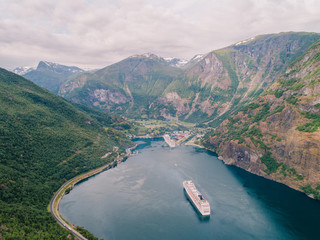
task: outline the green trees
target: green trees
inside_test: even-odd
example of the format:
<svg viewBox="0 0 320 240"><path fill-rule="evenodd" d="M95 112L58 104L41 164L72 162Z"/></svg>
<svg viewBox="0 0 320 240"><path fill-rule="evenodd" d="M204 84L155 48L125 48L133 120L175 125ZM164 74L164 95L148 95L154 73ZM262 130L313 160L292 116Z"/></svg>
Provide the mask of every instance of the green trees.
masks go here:
<svg viewBox="0 0 320 240"><path fill-rule="evenodd" d="M2 239L65 239L69 233L58 225L48 211L47 207L54 192L68 179L94 168L100 167L111 160L112 154L107 158L100 159L107 152L111 152L114 146L118 146L120 153L125 153L125 148L132 143L125 139L123 134L116 130L106 131L104 126L112 127L118 124L127 124L123 119L105 114L86 108L80 108L16 75L0 68L0 194L0 222Z"/></svg>
<svg viewBox="0 0 320 240"><path fill-rule="evenodd" d="M81 235L85 237L89 240L98 240L98 238L96 237L88 231L85 229L81 227L77 226L76 229Z"/></svg>
<svg viewBox="0 0 320 240"><path fill-rule="evenodd" d="M261 161L267 168L266 173L269 174L276 172L277 170L281 165L281 164L277 162L274 158L271 157L271 153L269 151L267 152L261 157Z"/></svg>
<svg viewBox="0 0 320 240"><path fill-rule="evenodd" d="M320 114L310 113L306 112L308 113L304 113L305 118L312 120L308 123L301 125L297 127L297 130L304 132L313 132L317 131L320 126Z"/></svg>

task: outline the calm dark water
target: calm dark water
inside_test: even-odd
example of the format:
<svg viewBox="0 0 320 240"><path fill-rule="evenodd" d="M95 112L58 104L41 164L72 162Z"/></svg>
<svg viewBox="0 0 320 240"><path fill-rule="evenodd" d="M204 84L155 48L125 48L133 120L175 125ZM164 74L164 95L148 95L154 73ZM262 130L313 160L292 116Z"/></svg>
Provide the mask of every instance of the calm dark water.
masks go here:
<svg viewBox="0 0 320 240"><path fill-rule="evenodd" d="M102 173L79 184L67 195L63 198L60 204L60 213L73 224L83 226L100 238L109 239L275 239L320 239L320 203L307 197L302 193L292 190L285 186L248 173L235 167L225 165L213 154L205 150L189 146L183 146L173 149L169 149L162 140L142 140L138 148L139 154L131 157L124 163L115 168ZM210 219L205 220L201 219L186 198L183 191L182 181L188 179L193 180L198 189L210 203L212 211Z"/></svg>

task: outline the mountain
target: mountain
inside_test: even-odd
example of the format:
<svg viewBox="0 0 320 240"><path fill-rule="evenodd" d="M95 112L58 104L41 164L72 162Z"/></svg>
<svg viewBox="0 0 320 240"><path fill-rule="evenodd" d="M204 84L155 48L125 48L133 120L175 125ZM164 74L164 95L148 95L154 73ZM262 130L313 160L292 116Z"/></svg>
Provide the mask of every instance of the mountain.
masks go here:
<svg viewBox="0 0 320 240"><path fill-rule="evenodd" d="M94 72L81 74L66 82L60 89L59 94L77 103L81 103L114 113L121 114L133 118L137 116L144 118L157 118L161 115L151 107L153 103L157 101L170 83L181 76L183 71L179 68L170 66L166 60L153 54L145 54L132 56L120 62Z"/></svg>
<svg viewBox="0 0 320 240"><path fill-rule="evenodd" d="M236 114L231 116L226 120L212 133L207 135L203 143L206 147L217 152L225 163L235 165L251 172L283 183L291 187L302 191L311 196L320 200L320 167L319 163L320 155L320 52L320 40L314 44L301 56L291 63L284 74L280 77L258 98L245 106Z"/></svg>
<svg viewBox="0 0 320 240"><path fill-rule="evenodd" d="M19 72L20 68L15 68L14 72L32 81L38 85L45 88L54 93L58 93L60 87L70 76L84 72L85 71L77 67L70 66L66 66L54 63L44 61L40 61L36 69L32 69L21 68L26 69L25 72L21 71Z"/></svg>
<svg viewBox="0 0 320 240"><path fill-rule="evenodd" d="M190 66L185 70L183 81L178 79L168 86L163 95L166 99L166 103L170 103L174 106L181 106L185 103L188 104L184 110L179 112L180 118L186 121L197 122L207 122L209 126L216 126L229 115L235 112L245 104L258 96L278 77L283 74L287 66L304 52L313 43L319 39L320 35L311 33L281 33L279 34L271 34L258 36L235 44L225 48L213 51L201 57L199 62ZM177 96L175 100L168 99L166 94L174 94Z"/></svg>
<svg viewBox="0 0 320 240"><path fill-rule="evenodd" d="M230 115L258 96L280 76L285 72L287 66L304 53L310 45L320 39L320 35L315 33L298 33L291 32L285 33L263 35L239 42L231 46L202 55L197 55L179 68L164 59L153 54L137 55L128 58L122 61L95 72L81 74L69 80L61 86L59 94L73 101L85 104L105 111L122 115L127 117L139 119L177 119L190 122L203 123L215 127Z"/></svg>
<svg viewBox="0 0 320 240"><path fill-rule="evenodd" d="M23 75L31 71L36 70L32 67L18 67L14 69L13 68L12 72L19 75Z"/></svg>
<svg viewBox="0 0 320 240"><path fill-rule="evenodd" d="M111 116L86 107L73 104L54 94L36 85L20 76L5 70L0 69L0 194L0 216L1 222L0 233L1 239L66 239L69 233L58 225L47 209L49 203L55 191L66 181L82 173L103 165L111 161L119 155L125 155L125 148L132 145L118 129L122 126L131 127L126 121L119 117ZM102 158L106 153L111 153L108 157Z"/></svg>

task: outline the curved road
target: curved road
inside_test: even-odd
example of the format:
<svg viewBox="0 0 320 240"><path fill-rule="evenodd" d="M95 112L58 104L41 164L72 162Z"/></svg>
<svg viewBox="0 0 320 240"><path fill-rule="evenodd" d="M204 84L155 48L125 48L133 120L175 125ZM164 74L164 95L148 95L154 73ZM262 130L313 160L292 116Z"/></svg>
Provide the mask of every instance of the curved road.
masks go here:
<svg viewBox="0 0 320 240"><path fill-rule="evenodd" d="M54 195L50 202L50 211L58 223L64 228L68 230L74 235L81 240L87 240L87 238L83 237L81 234L71 227L68 223L63 220L59 213L58 208L60 200L61 200L62 196L59 198L60 193L62 193L65 189L65 187L71 184L74 184L86 178L90 177L99 173L112 164L114 163L112 162L108 163L108 164L97 169L92 170L88 172L75 177L63 184L59 189Z"/></svg>
<svg viewBox="0 0 320 240"><path fill-rule="evenodd" d="M56 209L54 209L54 204L57 200L59 194L64 190L65 186L66 186L76 179L84 175L83 173L82 175L81 175L70 180L61 186L57 192L55 194L50 202L50 211L56 220L61 226L69 231L79 239L82 240L87 240L87 238L83 237L80 233L75 230L62 219L58 211L58 208L60 200L59 198L56 207ZM57 212L58 214L55 213Z"/></svg>
<svg viewBox="0 0 320 240"><path fill-rule="evenodd" d="M60 199L61 201L62 195L59 199L60 192L61 194L69 184L73 184L73 185L82 180L97 174L101 172L108 167L114 163L114 161L113 161L97 169L94 169L88 172L75 177L63 184L59 189L54 195L50 202L50 211L56 220L61 226L69 231L80 240L86 240L88 239L84 237L78 232L74 229L66 222L62 219L58 210ZM131 152L131 150L135 148L137 145L133 146L133 147L126 149L126 156L130 156ZM116 162L120 160L121 159L115 159Z"/></svg>

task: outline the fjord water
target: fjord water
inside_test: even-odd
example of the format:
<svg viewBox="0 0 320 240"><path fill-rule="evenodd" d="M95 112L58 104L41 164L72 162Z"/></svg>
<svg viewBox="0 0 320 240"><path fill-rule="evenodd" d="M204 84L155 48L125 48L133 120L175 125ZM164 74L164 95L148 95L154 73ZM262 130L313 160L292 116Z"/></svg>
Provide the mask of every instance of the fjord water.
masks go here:
<svg viewBox="0 0 320 240"><path fill-rule="evenodd" d="M320 203L307 197L303 194L278 183L259 177L232 166L226 166L213 154L205 150L189 146L181 146L172 150L161 140L143 140L137 141L139 154L131 157L124 163L76 185L72 191L62 199L59 208L62 215L73 224L85 227L99 238L110 239L275 239L320 239ZM198 189L211 204L211 219L201 219L183 193L182 181L191 179Z"/></svg>

